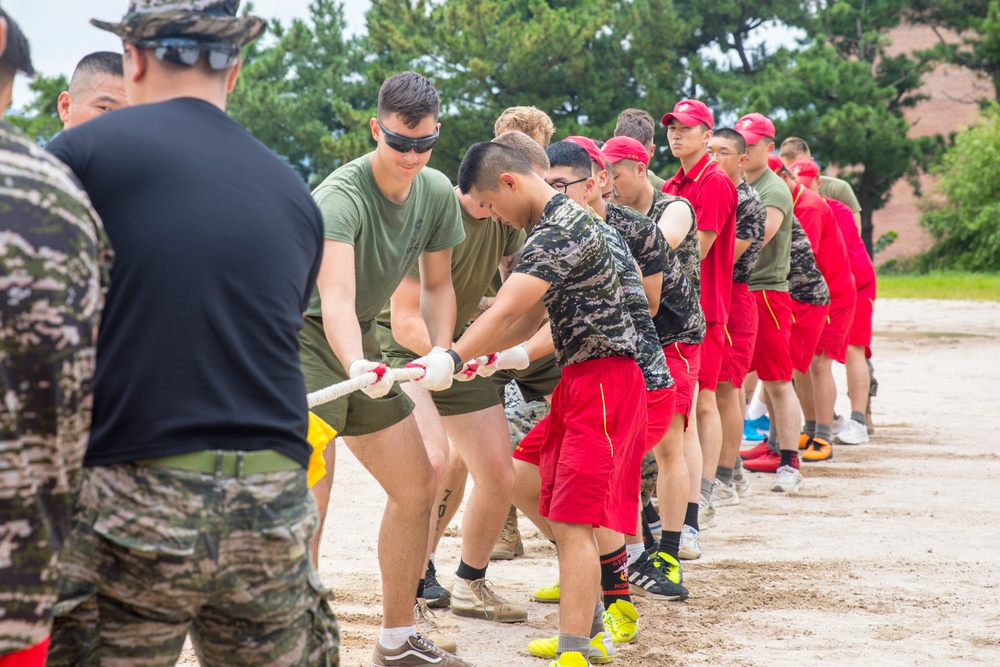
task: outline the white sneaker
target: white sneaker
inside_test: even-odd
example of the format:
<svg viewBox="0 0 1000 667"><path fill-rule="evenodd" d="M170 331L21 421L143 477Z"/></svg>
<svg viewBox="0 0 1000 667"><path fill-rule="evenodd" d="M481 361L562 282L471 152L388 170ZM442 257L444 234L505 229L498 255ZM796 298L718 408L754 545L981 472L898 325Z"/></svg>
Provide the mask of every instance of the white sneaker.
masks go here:
<svg viewBox="0 0 1000 667"><path fill-rule="evenodd" d="M733 484L734 489L741 499L744 499L752 495L752 490L748 474L744 474L738 478L734 477Z"/></svg>
<svg viewBox="0 0 1000 667"><path fill-rule="evenodd" d="M715 508L710 499L707 503L703 500L699 501L698 519L699 525L702 530L712 527L714 524L715 512Z"/></svg>
<svg viewBox="0 0 1000 667"><path fill-rule="evenodd" d="M777 492L783 492L792 493L796 492L800 489L803 482L803 477L799 471L791 466L782 466L777 469L776 478L771 490Z"/></svg>
<svg viewBox="0 0 1000 667"><path fill-rule="evenodd" d="M843 424L840 431L834 439L835 443L850 445L854 445L869 444L869 438L866 425L851 419L846 419Z"/></svg>
<svg viewBox="0 0 1000 667"><path fill-rule="evenodd" d="M678 558L684 560L695 560L701 557L702 551L699 542L699 533L700 532L685 524L682 529L678 554Z"/></svg>
<svg viewBox="0 0 1000 667"><path fill-rule="evenodd" d="M734 506L739 505L740 501L739 495L733 484L727 485L716 479L713 484L712 505L716 507Z"/></svg>

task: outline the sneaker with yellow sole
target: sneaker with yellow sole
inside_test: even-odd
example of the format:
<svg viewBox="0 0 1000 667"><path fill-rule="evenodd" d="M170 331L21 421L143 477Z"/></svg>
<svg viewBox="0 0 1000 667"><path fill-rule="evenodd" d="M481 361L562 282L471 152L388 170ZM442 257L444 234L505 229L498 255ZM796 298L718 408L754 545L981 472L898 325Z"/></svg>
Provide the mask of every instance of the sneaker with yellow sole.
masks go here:
<svg viewBox="0 0 1000 667"><path fill-rule="evenodd" d="M591 664L609 664L614 661L615 653L614 643L611 634L605 631L597 634L592 638L590 643L591 647L589 659ZM545 639L534 640L528 644L528 651L533 656L544 658L553 659L557 658L558 636Z"/></svg>
<svg viewBox="0 0 1000 667"><path fill-rule="evenodd" d="M590 663L580 652L565 652L556 660L549 663L548 667L587 667Z"/></svg>
<svg viewBox="0 0 1000 667"><path fill-rule="evenodd" d="M558 604L560 600L560 585L558 581L554 585L546 586L536 590L533 595L533 600L537 602L546 603L553 603Z"/></svg>
<svg viewBox="0 0 1000 667"><path fill-rule="evenodd" d="M604 612L603 620L606 631L610 633L615 644L628 643L636 640L639 635L639 627L638 623L639 615L632 603L622 600L618 600L610 605Z"/></svg>

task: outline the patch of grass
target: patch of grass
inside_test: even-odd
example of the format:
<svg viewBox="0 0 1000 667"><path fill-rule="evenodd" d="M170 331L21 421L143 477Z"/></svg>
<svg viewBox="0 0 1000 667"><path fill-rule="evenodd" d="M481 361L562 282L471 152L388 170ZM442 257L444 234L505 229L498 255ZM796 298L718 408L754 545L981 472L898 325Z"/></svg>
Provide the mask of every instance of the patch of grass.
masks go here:
<svg viewBox="0 0 1000 667"><path fill-rule="evenodd" d="M878 298L907 298L1000 301L1000 274L950 271L921 274L879 274L878 279Z"/></svg>

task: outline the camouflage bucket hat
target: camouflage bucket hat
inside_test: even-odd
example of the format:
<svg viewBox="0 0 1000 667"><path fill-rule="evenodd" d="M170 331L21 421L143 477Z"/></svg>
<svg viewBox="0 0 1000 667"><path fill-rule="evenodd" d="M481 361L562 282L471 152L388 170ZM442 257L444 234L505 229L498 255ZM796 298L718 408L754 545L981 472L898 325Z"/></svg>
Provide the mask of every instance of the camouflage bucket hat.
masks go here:
<svg viewBox="0 0 1000 667"><path fill-rule="evenodd" d="M265 19L253 16L236 17L241 0L133 0L121 22L115 23L92 19L91 23L98 28L112 32L127 42L149 39L190 36L211 38L216 41L232 42L242 47L259 37L266 28Z"/></svg>

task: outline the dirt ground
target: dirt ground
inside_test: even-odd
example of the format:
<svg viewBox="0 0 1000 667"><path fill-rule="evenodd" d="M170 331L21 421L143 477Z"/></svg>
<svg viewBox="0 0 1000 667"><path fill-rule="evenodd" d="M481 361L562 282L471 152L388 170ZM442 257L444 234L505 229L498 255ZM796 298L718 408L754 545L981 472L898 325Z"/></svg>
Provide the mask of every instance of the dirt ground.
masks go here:
<svg viewBox="0 0 1000 667"><path fill-rule="evenodd" d="M684 603L658 603L636 598L642 632L638 642L620 649L615 664L640 667L724 665L730 667L1000 665L1000 435L1000 413L995 396L1000 375L1000 303L883 300L876 303L874 357L879 393L872 406L877 432L868 446L836 448L833 461L804 465L805 485L797 496L770 494L764 474L754 476L755 493L736 507L719 508L715 526L702 533L703 558L685 565L685 582L692 596ZM385 495L344 447L340 446L331 514L325 531L320 570L324 582L334 590L342 635L342 666L367 667L380 622L376 535ZM557 581L554 549L521 517L527 555L516 560L491 564L489 577L499 592L529 609L528 623L506 626L437 613L442 629L460 644L460 654L481 667L543 667L546 663L525 653L528 640L557 634L557 608L529 601L533 589ZM450 585L459 552L459 516L437 552L441 583ZM849 415L849 403L842 390L837 412ZM188 650L179 665L197 664ZM845 386L841 368L837 386Z"/></svg>

